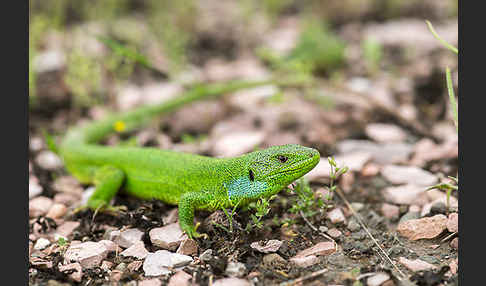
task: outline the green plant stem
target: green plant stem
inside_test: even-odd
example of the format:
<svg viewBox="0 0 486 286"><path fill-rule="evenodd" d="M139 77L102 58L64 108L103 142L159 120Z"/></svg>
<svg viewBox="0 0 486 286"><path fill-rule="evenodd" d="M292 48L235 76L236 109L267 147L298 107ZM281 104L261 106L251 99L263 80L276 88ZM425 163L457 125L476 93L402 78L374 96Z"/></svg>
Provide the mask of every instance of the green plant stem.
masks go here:
<svg viewBox="0 0 486 286"><path fill-rule="evenodd" d="M451 73L449 67L446 67L446 80L449 97L449 99L453 114L454 118L454 123L456 127L456 131L458 131L458 119L457 104L454 93L453 88L452 80L451 77Z"/></svg>
<svg viewBox="0 0 486 286"><path fill-rule="evenodd" d="M452 45L448 43L444 40L438 35L430 22L431 21L426 20L426 22L428 26L429 29L436 39L440 42L447 48L457 54L458 54L458 49Z"/></svg>

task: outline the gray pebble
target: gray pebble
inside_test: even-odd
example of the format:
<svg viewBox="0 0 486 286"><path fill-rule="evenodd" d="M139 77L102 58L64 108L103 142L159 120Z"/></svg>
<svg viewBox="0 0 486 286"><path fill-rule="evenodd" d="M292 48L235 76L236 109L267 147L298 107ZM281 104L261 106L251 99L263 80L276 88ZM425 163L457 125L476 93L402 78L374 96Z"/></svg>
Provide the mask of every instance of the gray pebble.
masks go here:
<svg viewBox="0 0 486 286"><path fill-rule="evenodd" d="M228 264L225 272L226 274L227 275L231 277L243 277L246 271L246 267L243 263L239 262L229 262Z"/></svg>
<svg viewBox="0 0 486 286"><path fill-rule="evenodd" d="M361 226L360 225L356 220L357 219L351 218L349 221L349 222L347 226L348 229L353 232L360 230Z"/></svg>
<svg viewBox="0 0 486 286"><path fill-rule="evenodd" d="M408 212L400 218L399 223L399 224L409 220L416 219L418 219L420 216L421 215L417 212Z"/></svg>

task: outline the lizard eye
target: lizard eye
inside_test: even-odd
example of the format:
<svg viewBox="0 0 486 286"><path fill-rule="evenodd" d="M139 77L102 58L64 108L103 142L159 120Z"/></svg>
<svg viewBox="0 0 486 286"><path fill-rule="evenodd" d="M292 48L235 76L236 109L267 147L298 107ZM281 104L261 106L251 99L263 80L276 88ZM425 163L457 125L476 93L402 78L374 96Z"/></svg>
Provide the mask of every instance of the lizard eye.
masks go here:
<svg viewBox="0 0 486 286"><path fill-rule="evenodd" d="M250 181L254 181L254 175L252 170L249 170L249 177Z"/></svg>
<svg viewBox="0 0 486 286"><path fill-rule="evenodd" d="M288 159L286 156L280 155L279 154L278 159L281 163L285 163Z"/></svg>

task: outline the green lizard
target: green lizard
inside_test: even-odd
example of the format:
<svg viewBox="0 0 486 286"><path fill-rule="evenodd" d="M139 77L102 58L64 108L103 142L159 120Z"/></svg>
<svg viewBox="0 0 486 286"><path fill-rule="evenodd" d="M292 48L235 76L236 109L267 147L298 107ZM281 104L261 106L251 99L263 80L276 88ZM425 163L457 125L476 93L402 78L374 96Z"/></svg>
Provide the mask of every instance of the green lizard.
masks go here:
<svg viewBox="0 0 486 286"><path fill-rule="evenodd" d="M120 189L133 196L144 199L157 199L169 204L179 205L179 226L191 238L203 235L197 232L198 225L194 226L194 213L196 209L213 211L219 209L245 205L252 201L275 194L314 168L321 158L317 150L297 145L274 146L264 150L252 152L235 158L214 158L191 154L152 148L103 146L95 144L108 134L113 132L133 129L159 114L172 111L184 104L212 96L220 95L242 89L266 84L270 81L253 82L235 81L222 84L217 83L193 88L182 95L157 105L141 107L127 113L113 114L102 120L89 123L85 126L75 127L68 130L59 147L59 153L67 169L71 173L82 183L94 183L95 190L85 207L95 210L119 210L119 207L110 206L109 202Z"/></svg>

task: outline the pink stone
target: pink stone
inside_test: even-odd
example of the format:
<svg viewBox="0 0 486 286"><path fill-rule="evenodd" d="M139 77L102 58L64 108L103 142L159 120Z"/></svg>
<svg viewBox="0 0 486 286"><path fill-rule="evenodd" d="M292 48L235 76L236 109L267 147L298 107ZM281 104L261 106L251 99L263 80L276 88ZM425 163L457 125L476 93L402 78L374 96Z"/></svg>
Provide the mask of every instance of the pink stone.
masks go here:
<svg viewBox="0 0 486 286"><path fill-rule="evenodd" d="M449 232L458 232L458 213L452 213L450 214L449 215L448 220L446 225Z"/></svg>
<svg viewBox="0 0 486 286"><path fill-rule="evenodd" d="M459 242L457 237L455 238L450 242L450 246L455 249L458 249L459 245Z"/></svg>
<svg viewBox="0 0 486 286"><path fill-rule="evenodd" d="M138 286L161 286L162 284L162 283L159 279L155 278L151 279L142 280L138 282Z"/></svg>
<svg viewBox="0 0 486 286"><path fill-rule="evenodd" d="M327 213L327 215L330 220L333 224L345 222L345 217L341 209L339 208L334 208L333 210Z"/></svg>
<svg viewBox="0 0 486 286"><path fill-rule="evenodd" d="M89 242L80 243L75 245L71 245L66 251L64 257L66 261L77 262L84 268L92 268L100 265L101 261L107 257L108 251L104 244L96 242L88 241Z"/></svg>
<svg viewBox="0 0 486 286"><path fill-rule="evenodd" d="M46 215L46 217L49 217L55 219L63 217L67 212L67 208L65 205L58 203L54 203L51 207Z"/></svg>
<svg viewBox="0 0 486 286"><path fill-rule="evenodd" d="M426 187L409 184L406 184L408 185L404 185L393 187L388 187L383 190L383 196L387 202L399 205L401 204L412 205L417 205L422 206L428 203L428 198L426 192Z"/></svg>
<svg viewBox="0 0 486 286"><path fill-rule="evenodd" d="M120 253L120 255L128 257L134 257L139 259L143 259L147 256L149 252L146 249L144 245L143 241L139 241Z"/></svg>
<svg viewBox="0 0 486 286"><path fill-rule="evenodd" d="M328 255L333 253L337 250L333 242L325 241L327 242L321 242L311 247L301 251L296 254L296 256L298 256L302 257L311 255L322 256Z"/></svg>
<svg viewBox="0 0 486 286"><path fill-rule="evenodd" d="M192 239L186 238L188 239L183 240L180 245L176 252L177 253L185 255L197 255L198 251L198 246L196 241Z"/></svg>
<svg viewBox="0 0 486 286"><path fill-rule="evenodd" d="M181 270L181 271L176 272L170 279L168 285L169 286L185 286L189 285L189 281L192 277L191 275Z"/></svg>
<svg viewBox="0 0 486 286"><path fill-rule="evenodd" d="M266 242L260 241L258 241L251 243L250 247L260 252L265 253L270 253L278 251L283 242L279 240L270 240Z"/></svg>
<svg viewBox="0 0 486 286"><path fill-rule="evenodd" d="M70 270L75 270L73 273L69 274L69 277L73 280L77 282L81 282L81 281L83 274L81 265L78 263L72 263L70 264L59 266L59 271L62 272Z"/></svg>
<svg viewBox="0 0 486 286"><path fill-rule="evenodd" d="M68 238L72 233L80 224L80 222L76 221L67 221L57 227L56 232L59 235Z"/></svg>
<svg viewBox="0 0 486 286"><path fill-rule="evenodd" d="M42 196L38 196L29 201L29 217L34 217L41 216L47 214L53 203L53 201L49 198Z"/></svg>
<svg viewBox="0 0 486 286"><path fill-rule="evenodd" d="M171 223L173 224L166 225L162 227L152 229L149 233L150 239L153 244L164 249L175 251L183 240L187 239L187 235L183 233L178 223Z"/></svg>
<svg viewBox="0 0 486 286"><path fill-rule="evenodd" d="M431 264L421 260L420 259L410 260L403 257L400 257L398 261L405 266L405 267L414 272L425 270L428 270L437 268L437 267Z"/></svg>
<svg viewBox="0 0 486 286"><path fill-rule="evenodd" d="M296 256L292 258L290 258L290 262L291 262L297 266L300 267L304 268L309 266L317 264L319 262L319 258L317 256L313 255L308 255L310 256L303 256L305 257L300 256Z"/></svg>
<svg viewBox="0 0 486 286"><path fill-rule="evenodd" d="M417 219L408 220L399 224L397 230L402 236L406 237L411 240L428 239L436 237L440 234L446 229L447 217L441 214L432 217L428 217Z"/></svg>
<svg viewBox="0 0 486 286"><path fill-rule="evenodd" d="M400 213L399 211L399 207L395 205L384 203L381 208L381 211L384 216L389 219L396 219L398 218Z"/></svg>
<svg viewBox="0 0 486 286"><path fill-rule="evenodd" d="M333 229L329 229L327 232L331 237L336 238L340 237L342 234L342 232L335 228L331 228Z"/></svg>

